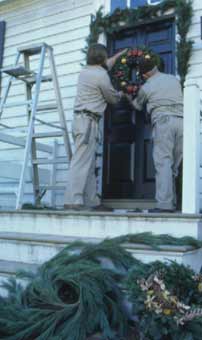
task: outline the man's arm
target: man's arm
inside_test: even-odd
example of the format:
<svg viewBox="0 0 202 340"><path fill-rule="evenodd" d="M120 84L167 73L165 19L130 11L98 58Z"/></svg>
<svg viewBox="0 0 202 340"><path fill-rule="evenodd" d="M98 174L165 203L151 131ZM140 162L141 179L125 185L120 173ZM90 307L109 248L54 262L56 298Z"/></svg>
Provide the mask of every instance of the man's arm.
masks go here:
<svg viewBox="0 0 202 340"><path fill-rule="evenodd" d="M115 54L113 57L109 58L108 57L107 63L108 69L111 70L114 65L119 57L126 53L128 49L125 49Z"/></svg>
<svg viewBox="0 0 202 340"><path fill-rule="evenodd" d="M139 110L137 111L142 111L144 106L145 105L147 101L147 97L146 93L143 88L142 86L139 90L137 95L133 101L131 102L135 109Z"/></svg>
<svg viewBox="0 0 202 340"><path fill-rule="evenodd" d="M108 104L117 104L123 96L123 93L115 90L107 73L106 71L106 74L104 74L101 81L100 82L100 86L99 86L102 93L105 99Z"/></svg>

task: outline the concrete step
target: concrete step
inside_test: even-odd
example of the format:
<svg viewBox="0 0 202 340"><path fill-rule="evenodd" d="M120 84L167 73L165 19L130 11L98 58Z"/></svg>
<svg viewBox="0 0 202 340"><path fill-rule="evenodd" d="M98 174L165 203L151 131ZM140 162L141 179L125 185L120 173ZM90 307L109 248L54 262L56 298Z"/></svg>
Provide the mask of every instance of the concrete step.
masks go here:
<svg viewBox="0 0 202 340"><path fill-rule="evenodd" d="M0 211L0 232L9 232L38 234L57 235L72 237L78 237L97 238L101 239L109 237L114 237L127 234L131 234L151 231L155 234L169 234L176 237L190 236L198 239L202 239L202 215L168 214L155 214L126 212L125 210L116 210L113 212L101 212L97 213L88 211L82 212L69 211L39 210L23 210L19 211Z"/></svg>
<svg viewBox="0 0 202 340"><path fill-rule="evenodd" d="M29 264L21 262L12 261L0 260L0 295L3 296L7 296L7 291L3 286L3 284L7 282L9 278L14 277L16 277L16 273L22 271L34 272L37 270L38 266L39 265L33 264ZM26 285L26 281L21 279L17 279L17 282L24 286Z"/></svg>
<svg viewBox="0 0 202 340"><path fill-rule="evenodd" d="M71 237L56 235L35 234L25 233L0 232L0 257L1 261L9 261L13 263L15 261L19 263L26 263L29 269L29 265L40 265L54 256L67 245L75 241L79 241L90 242L95 244L101 241L101 238ZM196 250L189 246L161 246L159 251L154 250L149 246L138 244L124 244L123 246L132 253L132 255L144 262L149 262L157 260L164 261L171 260L191 266L195 271L199 271L202 265L202 250L200 249Z"/></svg>

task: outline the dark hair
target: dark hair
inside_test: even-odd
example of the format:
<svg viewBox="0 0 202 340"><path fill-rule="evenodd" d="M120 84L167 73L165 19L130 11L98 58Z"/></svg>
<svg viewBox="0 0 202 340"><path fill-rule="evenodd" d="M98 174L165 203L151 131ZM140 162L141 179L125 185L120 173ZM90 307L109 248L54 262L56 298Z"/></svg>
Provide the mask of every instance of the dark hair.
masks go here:
<svg viewBox="0 0 202 340"><path fill-rule="evenodd" d="M107 58L107 50L105 46L101 44L95 43L90 46L87 53L87 64L90 65L104 65Z"/></svg>
<svg viewBox="0 0 202 340"><path fill-rule="evenodd" d="M150 71L156 66L158 66L154 59L152 58L148 60L147 60L144 58L143 57L140 61L139 66L139 70L141 74L145 74Z"/></svg>

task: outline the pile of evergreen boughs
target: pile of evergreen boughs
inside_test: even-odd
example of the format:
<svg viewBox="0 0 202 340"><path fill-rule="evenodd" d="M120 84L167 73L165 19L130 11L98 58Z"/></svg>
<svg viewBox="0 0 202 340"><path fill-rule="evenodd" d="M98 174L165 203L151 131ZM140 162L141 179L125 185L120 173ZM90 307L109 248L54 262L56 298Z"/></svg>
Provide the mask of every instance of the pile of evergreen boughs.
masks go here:
<svg viewBox="0 0 202 340"><path fill-rule="evenodd" d="M155 236L149 233L133 235L128 235L110 240L106 240L96 245L80 243L75 243L67 247L51 260L41 266L35 274L21 273L21 277L28 279L28 285L24 288L13 279L4 285L8 291L8 297L0 297L0 339L23 340L90 340L97 334L96 339L132 340L172 340L177 339L186 340L201 340L202 328L202 274L196 275L191 269L173 262L164 264L159 262L145 264L134 258L125 249L126 243L143 243L156 250L162 245L191 245L195 248L201 247L201 242L195 240L190 237L179 239L166 235Z"/></svg>

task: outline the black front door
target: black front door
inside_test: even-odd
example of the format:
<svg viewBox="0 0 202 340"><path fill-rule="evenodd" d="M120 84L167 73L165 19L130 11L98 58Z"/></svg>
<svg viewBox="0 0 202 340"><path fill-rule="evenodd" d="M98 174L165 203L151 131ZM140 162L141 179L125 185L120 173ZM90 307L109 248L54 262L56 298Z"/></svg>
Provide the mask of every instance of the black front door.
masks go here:
<svg viewBox="0 0 202 340"><path fill-rule="evenodd" d="M105 116L104 143L104 157L103 180L103 199L149 199L154 198L155 189L154 170L152 155L151 127L147 120L144 112L133 111L127 102L123 101L115 107L108 107ZM147 46L156 52L160 54L164 61L166 73L175 73L175 60L174 56L175 50L175 24L172 20L167 21L144 25L140 27L128 30L124 30L108 41L109 50L111 55L126 47Z"/></svg>

